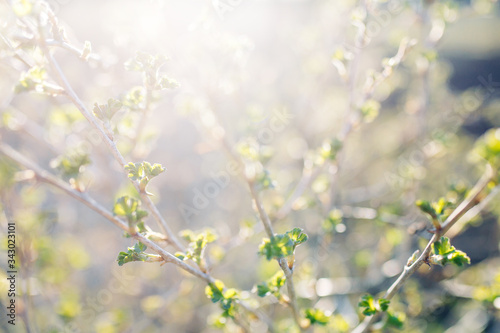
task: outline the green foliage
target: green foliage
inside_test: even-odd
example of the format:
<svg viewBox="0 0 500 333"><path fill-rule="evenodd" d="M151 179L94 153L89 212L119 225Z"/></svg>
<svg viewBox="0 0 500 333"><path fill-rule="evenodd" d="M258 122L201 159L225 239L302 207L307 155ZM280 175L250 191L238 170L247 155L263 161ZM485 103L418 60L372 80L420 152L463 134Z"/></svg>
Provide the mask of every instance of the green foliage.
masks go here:
<svg viewBox="0 0 500 333"><path fill-rule="evenodd" d="M153 166L148 161L144 161L140 163L135 163L131 162L126 165L125 168L128 172L128 177L135 181L139 181L141 191L145 192L148 184L151 179L157 176L162 173L167 169L160 164L155 163Z"/></svg>
<svg viewBox="0 0 500 333"><path fill-rule="evenodd" d="M441 224L451 211L447 211L447 208L454 207L453 203L449 201L445 198L441 198L436 202L431 203L427 201L423 200L416 200L416 204L422 211L430 216L434 226L438 229L441 225Z"/></svg>
<svg viewBox="0 0 500 333"><path fill-rule="evenodd" d="M33 1L25 0L17 0L12 2L12 8L15 14L20 17L29 15L32 13L33 9Z"/></svg>
<svg viewBox="0 0 500 333"><path fill-rule="evenodd" d="M219 280L215 280L213 283L209 283L205 290L207 297L214 303L219 303L221 308L223 312L221 316L225 318L234 318L236 311L237 301L240 297L239 293L236 289L230 288L226 290L223 282Z"/></svg>
<svg viewBox="0 0 500 333"><path fill-rule="evenodd" d="M277 299L281 298L280 288L283 287L286 281L286 278L283 271L279 271L270 278L270 279L257 285L257 293L259 297L264 297L270 294L274 295Z"/></svg>
<svg viewBox="0 0 500 333"><path fill-rule="evenodd" d="M40 67L35 66L30 68L27 72L23 73L18 83L15 88L15 92L17 93L34 90L39 90L43 83L47 79L47 74L45 69Z"/></svg>
<svg viewBox="0 0 500 333"><path fill-rule="evenodd" d="M208 244L213 242L217 239L217 235L215 233L212 229L207 229L200 233L196 234L192 231L187 229L180 232L180 235L190 243L186 252L187 253L178 252L174 255L181 260L185 260L190 259L196 262L199 266L204 267L204 252Z"/></svg>
<svg viewBox="0 0 500 333"><path fill-rule="evenodd" d="M276 185L276 183L270 176L270 174L268 170L263 170L262 172L257 175L255 180L257 185L257 189L260 190L270 189L274 189Z"/></svg>
<svg viewBox="0 0 500 333"><path fill-rule="evenodd" d="M367 294L362 296L361 300L358 304L358 307L363 310L362 313L367 316L369 316L373 315L378 312L383 312L387 311L390 301L383 298L378 299L376 302L372 295Z"/></svg>
<svg viewBox="0 0 500 333"><path fill-rule="evenodd" d="M133 230L129 231L134 234L133 229L136 224L140 232L145 232L146 230L143 220L148 214L148 212L140 209L140 201L134 198L127 196L122 196L116 200L115 204L113 208L113 214L126 217L129 224L129 227Z"/></svg>
<svg viewBox="0 0 500 333"><path fill-rule="evenodd" d="M162 55L153 55L143 52L137 52L135 57L129 60L125 64L125 69L132 71L137 71L143 73L144 84L147 89L152 91L154 90L173 89L179 86L179 84L176 80L172 79L165 75L162 75L160 71L161 67L168 61L168 58Z"/></svg>
<svg viewBox="0 0 500 333"><path fill-rule="evenodd" d="M473 293L473 298L476 300L489 303L494 306L496 301L500 296L500 273L497 273L494 277L491 283L480 285L474 288Z"/></svg>
<svg viewBox="0 0 500 333"><path fill-rule="evenodd" d="M65 180L76 179L78 178L79 174L83 171L85 167L91 163L91 161L88 153L78 150L74 150L62 155L55 159L51 161L51 166L56 169Z"/></svg>
<svg viewBox="0 0 500 333"><path fill-rule="evenodd" d="M224 287L225 287L223 282L219 280L215 280L215 282L210 284L205 288L205 292L208 298L210 298L213 303L216 303L223 299Z"/></svg>
<svg viewBox="0 0 500 333"><path fill-rule="evenodd" d="M308 238L307 234L303 233L303 229L297 227L285 233L287 234L292 241L293 243L293 250L295 250L295 247L307 241L309 239Z"/></svg>
<svg viewBox="0 0 500 333"><path fill-rule="evenodd" d="M454 264L458 266L462 266L465 264L470 264L470 259L467 254L462 251L455 249L455 247L451 245L449 238L442 236L439 241L438 241L433 244L433 253L429 259L431 263L440 265L444 266L448 263Z"/></svg>
<svg viewBox="0 0 500 333"><path fill-rule="evenodd" d="M145 107L144 103L146 98L146 93L145 88L139 86L135 87L134 87L128 91L126 95L123 97L122 102L123 105L131 110L136 111L143 109Z"/></svg>
<svg viewBox="0 0 500 333"><path fill-rule="evenodd" d="M16 173L18 169L17 165L12 162L11 160L7 159L2 156L0 156L0 189L8 189L14 182L15 173Z"/></svg>
<svg viewBox="0 0 500 333"><path fill-rule="evenodd" d="M327 218L323 221L322 226L323 230L327 232L329 232L333 231L338 224L342 223L343 217L343 212L339 209L334 209L329 212L329 213Z"/></svg>
<svg viewBox="0 0 500 333"><path fill-rule="evenodd" d="M123 266L126 263L134 261L146 261L146 257L144 253L144 252L147 248L145 245L139 242L140 243L136 243L133 247L129 247L127 251L128 252L120 252L117 259L118 263L119 266Z"/></svg>
<svg viewBox="0 0 500 333"><path fill-rule="evenodd" d="M111 98L112 99L108 99L107 104L101 104L95 103L94 105L93 112L95 116L99 119L104 122L109 122L116 113L121 109L122 105L123 104L119 101Z"/></svg>
<svg viewBox="0 0 500 333"><path fill-rule="evenodd" d="M378 301L380 310L383 311L387 311L388 307L390 303L390 301L386 299L382 298L381 297Z"/></svg>
<svg viewBox="0 0 500 333"><path fill-rule="evenodd" d="M350 325L349 324L343 316L339 314L332 314L334 315L330 316L329 322L331 327L333 328L334 332L343 333L349 332Z"/></svg>
<svg viewBox="0 0 500 333"><path fill-rule="evenodd" d="M15 93L30 92L45 93L43 94L56 95L62 93L63 89L60 87L47 81L47 73L45 69L37 66L32 66L28 71L23 73L17 85L15 86L14 91Z"/></svg>
<svg viewBox="0 0 500 333"><path fill-rule="evenodd" d="M259 247L259 254L265 256L267 260L276 259L283 257L292 255L296 247L306 241L308 238L307 234L303 233L301 228L295 228L283 234L276 235L271 239L265 237Z"/></svg>
<svg viewBox="0 0 500 333"><path fill-rule="evenodd" d="M127 252L120 252L117 259L118 265L121 266L129 262L137 261L148 262L159 262L164 261L162 257L158 255L150 254L143 252L147 249L146 245L139 242L132 247L128 247Z"/></svg>
<svg viewBox="0 0 500 333"><path fill-rule="evenodd" d="M487 161L496 168L500 168L500 128L495 128L489 130L481 137L477 140L475 145L474 152L481 157Z"/></svg>
<svg viewBox="0 0 500 333"><path fill-rule="evenodd" d="M385 321L385 327L390 327L398 329L403 329L405 320L406 317L404 313L397 312L387 311L387 315Z"/></svg>
<svg viewBox="0 0 500 333"><path fill-rule="evenodd" d="M259 161L260 157L260 147L258 143L255 139L248 138L238 142L236 146L236 150L241 157L248 161L255 162Z"/></svg>
<svg viewBox="0 0 500 333"><path fill-rule="evenodd" d="M293 243L288 235L283 234L279 235L275 235L272 239L266 238L265 237L259 247L259 254L265 256L267 260L278 258L285 256L291 255L293 252Z"/></svg>
<svg viewBox="0 0 500 333"><path fill-rule="evenodd" d="M328 160L332 161L336 160L338 152L342 149L343 145L343 142L339 139L336 137L328 141L325 141L322 145L319 152L320 158L323 160Z"/></svg>
<svg viewBox="0 0 500 333"><path fill-rule="evenodd" d="M218 25L219 2L201 15L186 15L174 25L159 24L167 11L175 18L177 9L162 1L152 1L113 12L117 1L107 4L114 20L127 22L127 36L114 41L96 40L96 45L107 45L104 55L93 54L91 42L74 46L58 22L68 21L64 13L59 21L42 0L14 0L1 6L2 36L0 51L5 74L0 76L0 85L5 91L1 138L21 152L35 150L22 136L30 133L44 148L28 154L43 162L47 154L71 143L73 138L99 145L77 107L66 109L63 100L91 105L95 101L92 118L101 119L105 133L121 153L141 159L154 149L154 141L167 142L184 135L195 138L186 142L176 141L181 160L173 171L181 176L171 187L176 189L186 181L199 182L200 153L205 164L220 168L219 142L232 151L231 139L245 138L238 146L245 177L258 190L273 188L277 178L280 187L262 194L264 208L278 212L272 221L277 231L293 222L306 227L314 241L304 254L310 257L294 274L299 302L291 305L283 290L289 271L275 273L276 263L268 260L287 258L289 265L297 246L309 238L299 227L264 239L258 250L267 260L247 260L248 250L262 226L253 224L238 228L238 221L248 218L251 204L235 186L226 187L227 174L237 174L232 164L212 176L212 183L191 197L196 214L211 185L217 184L227 192L215 199L222 210L205 209L192 225L227 218L227 223L214 222L225 235L221 245L209 245L218 238L213 231L182 231L188 247L174 256L211 282L206 288L208 298L222 308L213 325L223 329L232 317L243 330L265 330L265 325L247 311L237 314L241 294L235 289L227 289L215 276L249 286L249 265L265 276L273 276L255 286L258 297L273 295L284 305L305 306L305 316L295 324L294 313L260 298L243 298L250 308L269 311L269 320L278 332L298 332L300 324L315 331L347 332L352 329L340 314L330 316L310 306L320 298L334 304L351 285L345 278L370 280L371 268L380 262L383 275L395 281L399 256L414 241L404 233L404 222L411 212L406 202L415 192L434 193L454 172L463 172L465 180L475 178L461 155L471 138L460 135L461 121L476 117L465 101L481 107L481 117L498 127L496 81L477 78L483 86L460 97L446 88L450 66L442 62L437 45L447 23L459 18L462 11L467 18L496 5L490 0L451 2L428 1L420 7L410 2L377 1L366 4L350 1L307 4L307 17L286 22L294 48L292 57L282 56L287 62L263 61L269 53L277 60L280 46L255 48L255 56L248 54L252 43L230 29L233 19ZM33 290L52 291L32 313L33 326L47 333L83 329L98 332L133 332L137 320L131 314L142 313L150 318L142 329L204 327L195 311L203 305L196 296L198 282L179 273L161 282L161 268L136 266L148 283L137 283L123 268L103 279L112 294L104 309L96 310L94 304L106 286L95 284L83 298L77 291L74 270L97 264L72 240L66 244L68 228L55 228L57 213L73 212L75 201L60 209L36 182L43 181L30 170L21 171L0 157L1 206L9 208L18 227L17 244L27 249L35 272ZM173 108L192 111L215 140L200 138L174 114L156 114L157 91L175 88L179 83L163 73L167 57L140 52L124 66L144 82L134 88L113 63L136 46L151 41L159 52L171 49L181 61L174 71L188 81L188 89L173 97ZM125 165L131 190L119 195L112 212L130 225L130 236L140 232L169 252L177 242L144 226L147 213L133 197L143 195L150 180L166 170L161 165L142 162ZM421 287L417 278L401 288L411 322L409 331L441 331L457 329L455 301L442 305L449 318L436 329L436 316L430 316L425 301L442 302ZM455 278L474 289L473 300L460 300L458 310L470 303L491 322L500 297L500 278L489 281L497 261L486 260L476 273ZM388 331L402 329L406 315L391 311L388 300L365 294L359 303L360 313L385 317L371 330ZM457 186L436 202L420 201L416 203L438 228L467 192L466 186ZM427 263L464 265L471 260L444 237L433 245ZM476 156L500 168L500 129L489 130L476 144ZM65 179L78 179L89 162L88 155L65 154L52 162ZM162 257L146 253L146 246L139 242L118 255L119 266L132 261L161 262ZM228 263L208 270L204 260L215 249L232 251ZM108 37L104 20L86 20L93 24L65 28L84 38L80 26ZM58 98L36 95L9 96L12 75L26 68L14 90L64 96ZM422 39L406 60L402 72L394 73L413 42L397 41L408 34ZM37 201L38 209L52 208L56 217L42 216L20 204L22 200ZM92 194L105 201L119 177L113 177L107 185L95 187ZM98 227L93 225L81 241L108 240ZM289 115L267 113L279 102L294 109L295 121ZM381 35L392 37L370 44L380 19L391 21L391 27L381 26ZM259 109L250 126L239 110ZM113 317L118 310L131 323L121 327ZM344 302L338 311L349 315L356 303ZM79 8L81 16L91 18L97 8ZM139 301L122 303L124 290ZM180 297L173 307L168 296L173 289ZM74 84L66 93L54 81ZM451 50L456 50L456 32L450 31ZM154 306L144 306L145 294L152 295ZM245 9L224 5L228 15ZM234 261L246 267L240 271L226 266ZM293 6L284 12L299 14L303 6ZM160 211L173 202L165 199L157 204ZM362 129L362 124L380 120L380 125ZM93 62L88 67L67 53ZM395 208L385 215L378 208L388 205ZM408 267L420 257L417 250L408 261ZM152 140L151 124L162 135ZM331 60L324 56L341 43ZM330 77L336 67L343 81ZM487 196L491 186L478 196L477 203ZM335 230L347 231L341 236L326 234ZM378 120L382 101L387 113ZM338 159L344 145L349 148L343 159ZM97 177L102 180L110 170L102 169ZM340 38L331 37L333 31L345 31ZM430 100L432 110L440 112L423 112ZM430 18L415 25L414 17ZM120 98L106 100L106 91ZM349 229L342 224L344 216L349 218ZM260 144L272 138L273 147ZM397 54L394 58L380 59L385 54ZM380 178L390 174L390 185ZM341 13L345 19L335 20L335 13ZM62 223L74 216L63 214ZM19 326L29 326L21 316ZM17 251L16 261L26 253ZM259 46L259 35L251 34ZM196 293L183 300L191 289ZM103 162L107 152L99 151ZM228 212L237 220L231 224ZM238 328L228 325L227 333ZM250 129L255 138L246 138ZM414 282L412 294L407 285Z"/></svg>
<svg viewBox="0 0 500 333"><path fill-rule="evenodd" d="M328 316L321 310L319 309L309 308L305 310L305 317L309 320L311 325L317 324L320 325L324 326L328 324L330 317Z"/></svg>
<svg viewBox="0 0 500 333"><path fill-rule="evenodd" d="M363 104L360 109L363 121L367 123L369 123L375 120L379 113L380 107L381 107L379 102L375 100L371 99L370 99Z"/></svg>

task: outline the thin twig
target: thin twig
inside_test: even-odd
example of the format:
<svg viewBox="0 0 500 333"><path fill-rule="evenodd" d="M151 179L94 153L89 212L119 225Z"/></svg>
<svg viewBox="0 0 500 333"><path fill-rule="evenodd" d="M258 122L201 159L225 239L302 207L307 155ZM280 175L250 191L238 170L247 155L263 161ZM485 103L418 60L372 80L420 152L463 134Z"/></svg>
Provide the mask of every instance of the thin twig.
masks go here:
<svg viewBox="0 0 500 333"><path fill-rule="evenodd" d="M456 227L448 232L448 236L451 238L457 235L462 232L465 225L475 217L483 210L500 191L500 185L496 185L484 199L482 199L480 203L475 206L471 209L458 220L455 225Z"/></svg>
<svg viewBox="0 0 500 333"><path fill-rule="evenodd" d="M60 189L70 196L74 198L112 222L115 226L129 233L129 227L127 223L102 206L86 193L75 190L70 185L49 173L41 168L6 144L0 144L0 152L18 164L32 171L34 179L50 184ZM132 235L132 237L146 245L163 258L167 262L171 262L192 274L210 283L214 280L208 275L193 267L188 265L141 234L137 233L136 235Z"/></svg>
<svg viewBox="0 0 500 333"><path fill-rule="evenodd" d="M272 227L270 218L265 210L261 201L255 188L255 184L251 181L248 181L248 185L250 189L250 192L262 222L267 235L271 238L275 237L274 236L274 232Z"/></svg>
<svg viewBox="0 0 500 333"><path fill-rule="evenodd" d="M271 221L255 188L254 181L247 176L245 172L245 163L240 156L233 152L231 144L225 135L220 140L227 153L239 164L242 176L248 184L252 198L254 202L261 221L266 233L270 239L274 239L274 233ZM286 277L289 301L288 304L291 308L294 319L300 330L302 331L303 327L301 323L299 308L297 304L295 290L293 282L293 272L288 266L287 260L284 258L278 258L278 262ZM220 127L220 122L215 113L213 113Z"/></svg>
<svg viewBox="0 0 500 333"><path fill-rule="evenodd" d="M78 48L75 46L65 41L60 41L53 39L49 39L47 40L46 41L46 45L49 46L57 46L69 51L78 56L81 57L83 53L83 50ZM88 58L99 61L101 59L97 54L93 53L92 53L88 55Z"/></svg>
<svg viewBox="0 0 500 333"><path fill-rule="evenodd" d="M493 172L491 166L487 165L486 171L471 190L467 198L463 200L461 204L451 213L442 225L440 229L436 230L433 236L426 246L419 258L412 264L404 267L403 271L396 281L392 284L383 297L388 300L392 299L393 297L404 284L408 278L416 272L428 259L432 249L432 245L437 241L468 211L479 204L483 199L480 195L492 178ZM365 318L351 333L362 333L367 331L367 330L376 319L378 315L372 315Z"/></svg>
<svg viewBox="0 0 500 333"><path fill-rule="evenodd" d="M123 167L127 164L124 158L119 151L111 133L107 133L98 122L97 118L90 112L75 92L66 77L58 63L53 56L47 46L44 37L40 31L39 44L46 56L49 63L64 89L64 93L79 110L91 125L95 128L106 145L113 155L115 159L119 164L126 175L127 173ZM141 189L138 181L130 179L136 189L140 194L141 198L154 217L163 233L167 236L169 242L177 249L181 251L185 251L185 248L166 222L148 195ZM49 16L53 16L53 13L49 11Z"/></svg>
<svg viewBox="0 0 500 333"><path fill-rule="evenodd" d="M6 144L0 144L0 152L18 164L32 171L34 179L51 185L61 190L70 196L74 198L110 221L125 232L129 232L129 227L127 223L102 206L86 193L80 192L74 189L68 184L44 170ZM209 274L205 273L200 270L189 265L179 259L140 233L131 236L142 243L162 257L165 262L172 263L191 274L203 280L207 283L212 283L216 280ZM237 301L245 311L252 314L268 325L271 332L272 330L272 324L268 318L259 311L251 307L243 301L237 299Z"/></svg>

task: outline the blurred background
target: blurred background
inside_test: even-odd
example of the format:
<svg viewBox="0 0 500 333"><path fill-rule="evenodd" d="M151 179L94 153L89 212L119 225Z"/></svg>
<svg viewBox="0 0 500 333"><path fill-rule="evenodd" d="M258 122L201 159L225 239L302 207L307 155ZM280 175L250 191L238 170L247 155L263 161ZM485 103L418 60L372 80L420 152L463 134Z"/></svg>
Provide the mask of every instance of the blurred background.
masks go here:
<svg viewBox="0 0 500 333"><path fill-rule="evenodd" d="M296 227L304 228L310 239L296 250L295 282L301 307L316 307L335 314L335 323L316 332L348 332L359 320L357 304L365 292L376 294L387 290L414 251L426 244L428 220L414 205L416 199L436 200L443 195L455 200L476 182L485 166L470 154L474 141L488 129L500 126L500 25L498 5L494 0L456 1L331 1L321 0L109 1L48 0L70 43L80 51L89 40L93 49L87 63L65 48L54 49L54 55L74 89L89 109L112 98L125 102L143 83L142 73L126 70L124 64L139 51L170 58L160 71L180 83L177 88L153 93L148 114L125 106L113 117L112 126L119 149L128 161L160 163L168 170L153 180L147 189L173 230L214 228L219 238L206 249L213 276L242 291L245 298L260 301L261 310L273 318L278 332L294 332L290 314L274 297L258 298L253 287L279 271L277 263L258 255L258 246L265 236L243 176L229 171L232 159L219 139L223 136L231 149L257 168L264 205L274 220L275 231L281 233ZM12 182L11 163L1 158L2 208L9 206L17 225L19 268L18 324L13 330L2 315L0 330L7 332L47 332L218 332L211 322L221 310L204 295L205 284L169 265L135 262L119 267L116 256L134 243L108 221L55 188L33 182ZM84 151L92 161L78 177L82 187L102 205L112 210L115 198L136 193L96 133L66 97L14 92L14 87L29 67L15 55L17 50L36 64L43 64L42 56L18 22L14 9L31 1L0 2L0 84L1 140L57 175L56 159L69 152ZM498 223L499 205L492 203L470 223L451 231L453 245L469 254L472 263L464 268L423 266L391 302L391 308L406 314L404 332L499 332L500 287ZM255 333L267 330L262 324L253 323ZM238 329L228 321L225 331L234 333ZM0 277L2 291L7 289L5 277ZM7 226L6 215L0 215L1 225ZM5 306L6 292L1 291L0 300ZM156 227L150 216L146 224Z"/></svg>

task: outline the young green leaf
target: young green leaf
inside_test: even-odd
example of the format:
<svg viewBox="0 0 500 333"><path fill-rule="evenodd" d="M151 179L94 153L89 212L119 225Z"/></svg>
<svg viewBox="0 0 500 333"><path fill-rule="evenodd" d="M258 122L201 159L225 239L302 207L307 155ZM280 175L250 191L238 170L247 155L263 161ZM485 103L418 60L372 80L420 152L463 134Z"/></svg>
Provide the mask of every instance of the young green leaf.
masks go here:
<svg viewBox="0 0 500 333"><path fill-rule="evenodd" d="M376 304L374 300L372 295L367 294L362 296L361 300L358 304L359 308L363 309L362 313L367 316L371 316L377 312Z"/></svg>
<svg viewBox="0 0 500 333"><path fill-rule="evenodd" d="M128 262L139 261L160 261L163 259L157 255L147 254L143 252L148 248L145 245L139 242L132 247L128 248L127 252L120 252L117 259L119 266L121 266Z"/></svg>
<svg viewBox="0 0 500 333"><path fill-rule="evenodd" d="M148 215L147 211L139 209L141 203L136 199L128 196L124 196L117 199L113 208L113 214L126 217L129 224L130 233L135 233L135 226L139 227L138 228L139 232L146 232L148 231L144 224L143 219Z"/></svg>
<svg viewBox="0 0 500 333"><path fill-rule="evenodd" d="M441 222L440 218L441 214L438 213L432 204L427 201L423 200L418 200L417 199L416 204L422 211L430 216L433 224L436 229L438 229L441 227L440 222Z"/></svg>
<svg viewBox="0 0 500 333"><path fill-rule="evenodd" d="M271 292L271 290L267 284L267 283L263 282L265 283L258 284L256 288L257 288L257 295L260 297L264 297L270 294Z"/></svg>
<svg viewBox="0 0 500 333"><path fill-rule="evenodd" d="M161 164L157 164L151 165L148 161L144 161L140 163L136 163L130 162L124 167L128 172L128 177L134 180L139 181L141 191L146 191L146 187L150 180L155 177L162 173L166 170Z"/></svg>
<svg viewBox="0 0 500 333"><path fill-rule="evenodd" d="M95 116L99 119L104 122L109 122L116 113L120 110L122 106L121 102L115 99L110 98L109 100L108 98L107 104L101 104L95 103L94 105L93 112Z"/></svg>
<svg viewBox="0 0 500 333"><path fill-rule="evenodd" d="M378 101L371 99L370 99L363 104L360 109L362 117L364 122L369 123L373 121L378 116L381 105Z"/></svg>
<svg viewBox="0 0 500 333"><path fill-rule="evenodd" d="M380 310L385 312L388 309L390 302L391 301L383 298L380 298L378 301L379 306Z"/></svg>
<svg viewBox="0 0 500 333"><path fill-rule="evenodd" d="M334 138L329 141L325 141L322 145L319 152L320 157L323 161L325 160L329 160L333 161L336 160L338 152L342 149L343 145L343 143L340 139L336 138Z"/></svg>
<svg viewBox="0 0 500 333"><path fill-rule="evenodd" d="M330 317L328 316L321 310L319 309L309 308L305 310L305 317L309 320L311 325L318 324L324 326L328 324Z"/></svg>
<svg viewBox="0 0 500 333"><path fill-rule="evenodd" d="M188 229L180 231L180 235L189 242L189 245L185 255L186 258L195 261L199 265L204 266L204 251L208 244L213 242L217 239L217 235L215 233L212 229L207 229L200 233L196 234L192 231Z"/></svg>
<svg viewBox="0 0 500 333"><path fill-rule="evenodd" d="M280 291L281 287L285 284L286 278L283 271L281 270L278 272L265 282L260 283L256 288L257 289L257 293L259 297L263 297L270 294L274 295L278 300L280 297Z"/></svg>
<svg viewBox="0 0 500 333"><path fill-rule="evenodd" d="M451 244L449 238L442 236L439 241L438 241L433 244L433 254L429 259L430 263L434 264L443 265L443 266L450 262L458 266L462 266L465 264L470 264L470 259L467 254L462 251L458 250L453 246Z"/></svg>
<svg viewBox="0 0 500 333"><path fill-rule="evenodd" d="M224 298L223 289L224 291L224 284L223 282L219 280L215 280L215 282L210 284L205 288L205 292L208 298L210 298L213 303L217 303L219 301Z"/></svg>
<svg viewBox="0 0 500 333"><path fill-rule="evenodd" d="M264 238L262 242L259 247L259 254L263 255L268 260L279 258L293 254L294 246L294 242L290 238L288 234L281 234L279 235L275 235L272 239Z"/></svg>
<svg viewBox="0 0 500 333"><path fill-rule="evenodd" d="M388 327L393 327L399 329L403 329L404 327L405 316L404 313L395 313L391 311L387 311L387 317L385 322L385 326Z"/></svg>
<svg viewBox="0 0 500 333"><path fill-rule="evenodd" d="M71 151L51 161L51 166L59 171L62 177L67 180L76 179L80 173L84 170L85 167L91 163L91 161L88 153L83 152L75 150L76 151Z"/></svg>
<svg viewBox="0 0 500 333"><path fill-rule="evenodd" d="M290 231L286 232L286 233L293 242L294 244L294 248L299 245L305 242L308 238L307 234L303 233L303 229L299 228L295 228Z"/></svg>
<svg viewBox="0 0 500 333"><path fill-rule="evenodd" d="M487 161L493 166L500 169L500 128L494 128L487 131L482 137L477 140L475 145L474 152L479 156Z"/></svg>
<svg viewBox="0 0 500 333"><path fill-rule="evenodd" d="M451 244L449 238L445 237L441 237L440 240L436 241L433 245L433 249L435 254L440 255L446 255L451 252L455 251L455 249Z"/></svg>

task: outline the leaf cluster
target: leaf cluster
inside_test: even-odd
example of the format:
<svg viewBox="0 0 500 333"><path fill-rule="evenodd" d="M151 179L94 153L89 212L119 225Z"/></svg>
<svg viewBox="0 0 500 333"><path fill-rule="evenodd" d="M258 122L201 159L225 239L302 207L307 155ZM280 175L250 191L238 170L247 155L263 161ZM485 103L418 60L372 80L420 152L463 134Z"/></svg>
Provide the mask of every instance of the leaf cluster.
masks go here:
<svg viewBox="0 0 500 333"><path fill-rule="evenodd" d="M208 298L214 303L219 303L221 308L223 312L221 316L225 318L234 318L236 311L237 301L240 297L239 293L236 289L232 288L226 289L223 282L219 280L215 280L213 283L209 283L205 288L205 292Z"/></svg>
<svg viewBox="0 0 500 333"><path fill-rule="evenodd" d="M118 263L119 266L123 266L126 263L136 261L145 261L147 260L145 255L144 252L147 248L145 245L139 242L140 243L136 243L133 247L129 247L126 252L120 252L117 259Z"/></svg>
<svg viewBox="0 0 500 333"><path fill-rule="evenodd" d="M500 128L494 128L489 130L481 137L476 141L475 146L473 152L477 155L484 159L492 166L496 169L500 171Z"/></svg>
<svg viewBox="0 0 500 333"><path fill-rule="evenodd" d="M451 244L449 238L442 236L439 241L438 241L433 244L432 253L433 253L429 259L429 263L436 264L443 266L449 263L454 264L458 266L462 266L465 264L470 264L470 259L465 252L458 250L453 246Z"/></svg>
<svg viewBox="0 0 500 333"><path fill-rule="evenodd" d="M370 316L375 314L378 312L384 312L388 309L390 301L386 299L382 298L375 300L372 295L368 294L362 296L361 300L358 304L358 307L363 310L362 313L367 316Z"/></svg>
<svg viewBox="0 0 500 333"><path fill-rule="evenodd" d="M257 293L259 297L264 297L268 295L274 295L277 299L281 299L281 294L280 290L284 285L286 281L286 278L283 271L279 271L268 280L257 285L256 290L257 288Z"/></svg>
<svg viewBox="0 0 500 333"><path fill-rule="evenodd" d="M126 70L142 72L145 87L150 91L168 89L173 89L179 86L179 83L175 80L161 73L160 69L168 60L168 58L162 55L152 55L145 52L137 52L135 57L129 60L125 64Z"/></svg>
<svg viewBox="0 0 500 333"><path fill-rule="evenodd" d="M148 212L140 209L140 203L137 199L127 196L122 196L116 200L115 204L113 208L113 214L120 216L126 217L129 224L130 228L135 228L133 227L137 225L139 232L145 232L146 230L143 219L148 215Z"/></svg>
<svg viewBox="0 0 500 333"><path fill-rule="evenodd" d="M282 258L283 257L293 255L296 247L301 244L305 242L308 238L307 234L303 233L303 229L299 228L295 228L283 234L274 235L271 239L265 237L259 247L259 254L265 256L267 260Z"/></svg>
<svg viewBox="0 0 500 333"><path fill-rule="evenodd" d="M122 105L122 103L115 99L112 98L108 99L107 104L101 104L95 103L94 105L93 112L96 117L100 120L104 122L109 122L116 113L121 109Z"/></svg>
<svg viewBox="0 0 500 333"><path fill-rule="evenodd" d="M343 145L343 143L339 138L335 137L325 142L324 142L319 150L319 156L322 161L328 160L333 161L335 161L337 157L338 152L342 149Z"/></svg>
<svg viewBox="0 0 500 333"><path fill-rule="evenodd" d="M152 165L146 161L138 163L129 162L124 168L128 171L128 177L135 181L139 181L141 191L145 192L148 184L151 179L157 176L162 173L167 169L160 164L156 163Z"/></svg>
<svg viewBox="0 0 500 333"><path fill-rule="evenodd" d="M47 77L47 72L44 68L37 66L32 66L28 71L23 73L20 78L18 83L14 88L14 93L30 92L45 93L43 94L55 95L59 94L63 92L62 88L52 83L48 82Z"/></svg>
<svg viewBox="0 0 500 333"><path fill-rule="evenodd" d="M330 317L325 314L323 310L313 308L309 308L305 310L305 315L306 319L308 319L311 325L317 324L323 326L327 325L329 323Z"/></svg>
<svg viewBox="0 0 500 333"><path fill-rule="evenodd" d="M205 249L208 244L214 242L217 238L217 236L213 230L207 229L199 234L195 234L192 230L187 229L180 232L180 235L190 243L186 252L187 253L178 252L174 255L181 260L185 260L190 259L194 261L199 265L203 265L203 258Z"/></svg>
<svg viewBox="0 0 500 333"><path fill-rule="evenodd" d="M89 155L90 154L77 150L62 155L51 161L51 166L56 169L65 180L76 179L86 166L90 164L91 162Z"/></svg>
<svg viewBox="0 0 500 333"><path fill-rule="evenodd" d="M438 229L440 228L441 224L451 212L454 205L452 202L442 197L436 202L431 202L423 200L417 200L416 203L417 206L421 211L430 216L432 222L435 228Z"/></svg>

